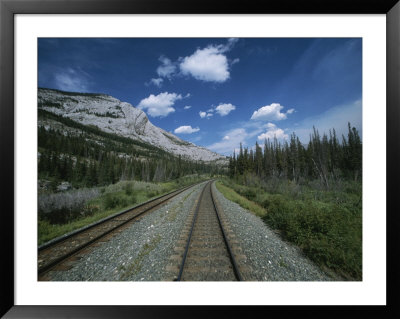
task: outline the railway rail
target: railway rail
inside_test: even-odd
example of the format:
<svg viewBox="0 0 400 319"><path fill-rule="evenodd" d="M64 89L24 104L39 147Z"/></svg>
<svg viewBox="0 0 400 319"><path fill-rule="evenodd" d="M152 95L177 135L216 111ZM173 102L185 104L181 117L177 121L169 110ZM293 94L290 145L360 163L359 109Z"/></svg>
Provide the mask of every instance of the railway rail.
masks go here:
<svg viewBox="0 0 400 319"><path fill-rule="evenodd" d="M199 183L169 193L156 198L131 208L109 217L71 233L58 238L43 245L38 248L38 280L47 280L46 275L48 272L56 267L60 268L64 264L68 264L68 261L72 260L78 253L82 252L108 238L124 228L136 220L141 216L154 210L184 191L198 184Z"/></svg>
<svg viewBox="0 0 400 319"><path fill-rule="evenodd" d="M206 184L201 193L195 209L183 254L183 257L179 269L179 273L175 280L178 281L242 281L243 277L239 269L238 264L225 228L221 218L221 213L215 200L211 186L212 180Z"/></svg>

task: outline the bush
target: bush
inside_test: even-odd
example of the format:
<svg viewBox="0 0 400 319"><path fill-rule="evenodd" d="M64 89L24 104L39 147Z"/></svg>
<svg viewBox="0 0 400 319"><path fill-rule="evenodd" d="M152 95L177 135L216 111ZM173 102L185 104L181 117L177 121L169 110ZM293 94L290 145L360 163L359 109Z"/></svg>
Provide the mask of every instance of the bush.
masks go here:
<svg viewBox="0 0 400 319"><path fill-rule="evenodd" d="M100 195L98 189L82 189L80 190L75 190L67 192L51 194L41 195L38 196L38 214L39 220L45 220L52 224L62 224L70 222L73 220L81 217L87 202Z"/></svg>
<svg viewBox="0 0 400 319"><path fill-rule="evenodd" d="M361 184L350 181L343 181L332 185L332 189L328 191L321 187L320 181L309 181L301 185L290 181L271 178L261 183L263 189L239 185L232 180L223 179L223 184L248 199L256 202L266 210L266 214L258 215L271 227L279 231L284 238L300 247L309 258L322 267L332 270L343 277L352 280L362 280L362 191ZM242 206L242 202L236 201Z"/></svg>
<svg viewBox="0 0 400 319"><path fill-rule="evenodd" d="M159 194L158 191L150 191L147 193L147 197L150 198L157 196Z"/></svg>
<svg viewBox="0 0 400 319"><path fill-rule="evenodd" d="M82 211L81 214L82 217L92 216L92 215L100 210L100 206L99 205L95 205L91 204L93 205L85 205L85 206Z"/></svg>
<svg viewBox="0 0 400 319"><path fill-rule="evenodd" d="M137 203L137 198L136 194L132 194L129 198L129 204L132 204L133 205Z"/></svg>
<svg viewBox="0 0 400 319"><path fill-rule="evenodd" d="M119 206L120 206L120 197L116 194L111 193L107 193L104 198L104 207L107 209L113 209Z"/></svg>
<svg viewBox="0 0 400 319"><path fill-rule="evenodd" d="M324 203L310 200L302 201L284 200L282 196L277 195L273 195L264 201L263 205L267 210L267 214L263 217L264 221L274 228L282 231L285 238L301 247L306 255L319 264L330 268L345 276L361 279L362 269L361 220L361 216L351 214L345 209L337 205Z"/></svg>
<svg viewBox="0 0 400 319"><path fill-rule="evenodd" d="M283 196L278 194L274 194L276 195L270 195L263 201L262 206L268 210L278 210L285 205L285 200Z"/></svg>
<svg viewBox="0 0 400 319"><path fill-rule="evenodd" d="M246 189L243 193L242 195L248 199L250 200L254 200L256 197L256 192L254 190L250 189Z"/></svg>
<svg viewBox="0 0 400 319"><path fill-rule="evenodd" d="M107 193L103 198L103 204L104 208L108 210L127 206L131 204L137 203L136 202L136 196L132 195L130 197L121 192L117 192L119 193Z"/></svg>
<svg viewBox="0 0 400 319"><path fill-rule="evenodd" d="M133 187L132 183L128 183L124 186L125 194L129 196L133 194Z"/></svg>

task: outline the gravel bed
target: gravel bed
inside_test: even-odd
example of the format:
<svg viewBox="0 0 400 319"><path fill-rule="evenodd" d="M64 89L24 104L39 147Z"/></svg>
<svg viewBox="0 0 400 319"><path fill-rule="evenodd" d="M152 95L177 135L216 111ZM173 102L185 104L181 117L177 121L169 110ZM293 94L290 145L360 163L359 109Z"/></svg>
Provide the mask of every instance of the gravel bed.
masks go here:
<svg viewBox="0 0 400 319"><path fill-rule="evenodd" d="M105 243L99 246L76 262L71 269L64 271L55 271L51 273L52 280L59 281L162 281L166 273L165 268L168 262L168 258L173 254L175 246L185 222L204 184L203 183L182 193L172 200L168 204L153 212L144 216L128 228Z"/></svg>
<svg viewBox="0 0 400 319"><path fill-rule="evenodd" d="M217 189L213 183L214 194L219 202L230 225L253 271L252 275L258 281L328 281L332 279L301 253L300 249L284 241L265 224L261 219L237 204L225 198Z"/></svg>

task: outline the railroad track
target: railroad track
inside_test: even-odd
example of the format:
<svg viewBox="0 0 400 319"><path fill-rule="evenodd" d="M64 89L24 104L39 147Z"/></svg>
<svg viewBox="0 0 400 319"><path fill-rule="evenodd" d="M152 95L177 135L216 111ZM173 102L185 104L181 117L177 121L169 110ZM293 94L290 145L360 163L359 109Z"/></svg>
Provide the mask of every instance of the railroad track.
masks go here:
<svg viewBox="0 0 400 319"><path fill-rule="evenodd" d="M203 189L196 206L188 234L178 274L175 280L178 281L242 281L243 277L236 261L236 255L233 250L228 233L223 224L220 210L213 195L211 184L213 182L208 182Z"/></svg>
<svg viewBox="0 0 400 319"><path fill-rule="evenodd" d="M79 254L102 242L107 240L118 232L123 230L141 216L154 210L184 191L196 185L194 184L176 191L169 193L126 210L71 233L51 241L43 245L38 248L38 280L48 280L46 274L51 270L57 268L61 270L70 268L70 264L74 259L79 259Z"/></svg>

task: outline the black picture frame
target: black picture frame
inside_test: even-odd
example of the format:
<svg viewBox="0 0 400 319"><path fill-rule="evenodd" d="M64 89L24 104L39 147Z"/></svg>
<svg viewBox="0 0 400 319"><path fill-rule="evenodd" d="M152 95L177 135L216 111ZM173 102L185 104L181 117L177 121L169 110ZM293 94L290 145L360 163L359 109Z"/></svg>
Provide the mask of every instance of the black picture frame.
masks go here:
<svg viewBox="0 0 400 319"><path fill-rule="evenodd" d="M2 187L1 195L1 242L2 246L1 259L1 305L0 314L6 318L150 318L179 317L202 318L211 316L226 317L233 314L244 317L256 315L255 311L260 311L263 316L282 317L286 315L305 316L317 316L353 317L368 314L378 318L391 318L399 315L397 287L399 282L395 259L399 255L396 247L399 240L397 228L399 207L397 186L399 175L398 165L399 161L400 113L400 67L399 62L400 52L400 3L396 0L288 0L231 2L218 0L188 1L178 0L78 0L0 0L0 64L0 179ZM14 302L14 180L14 59L14 14L49 14L130 14L224 14L254 14L258 13L269 14L385 14L387 23L387 94L386 143L387 147L386 160L387 191L386 195L387 241L387 306L291 306L287 307L269 306L246 306L242 307L208 306L16 306Z"/></svg>

